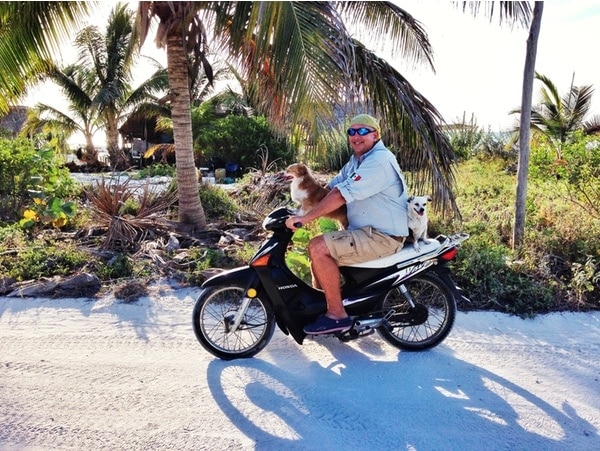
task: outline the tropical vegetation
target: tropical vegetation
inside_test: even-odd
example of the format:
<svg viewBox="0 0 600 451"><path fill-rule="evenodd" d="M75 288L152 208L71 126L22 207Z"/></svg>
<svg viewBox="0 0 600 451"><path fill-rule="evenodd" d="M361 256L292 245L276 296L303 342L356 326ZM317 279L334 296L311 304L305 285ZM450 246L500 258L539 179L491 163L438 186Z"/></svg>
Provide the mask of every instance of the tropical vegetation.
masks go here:
<svg viewBox="0 0 600 451"><path fill-rule="evenodd" d="M442 119L436 109L394 68L352 37L347 24L361 24L372 30L372 35L390 42L398 55L410 62L432 65L432 50L422 25L404 10L392 3L361 2L140 2L137 18L140 44L144 42L153 19L158 21L157 44L167 49L170 94L168 98L172 112L179 187L179 220L202 229L207 225L198 194L192 147L190 83L201 68L212 79L212 68L208 56L208 38L222 39L222 45L242 74L253 105L296 144L306 143L305 149L324 149L329 129L343 129L344 118L358 111L372 111L383 120L389 131L385 140L403 153L403 158L411 168L416 168L415 181L419 187L428 187L439 208L445 211L457 211L453 193L452 150L441 130ZM500 2L500 17L525 24L531 12L527 2ZM6 70L13 74L32 66L36 59L23 52L18 59L9 62ZM37 28L38 38L43 38L43 30L52 35L54 29L43 28L44 15L33 9L29 27ZM60 9L54 12L67 19L72 11ZM26 24L15 21L15 28Z"/></svg>
<svg viewBox="0 0 600 451"><path fill-rule="evenodd" d="M515 153L499 151L498 138L471 126L467 137L448 133L438 112L399 72L351 36L349 24L366 25L376 35L388 39L405 59L433 67L430 44L421 24L395 4L371 2L140 2L136 28L131 27L131 15L104 36L91 27L80 38L90 52L88 62L56 71L48 62L50 51L71 20L86 12L87 6L74 2L26 2L17 12L14 2L1 2L0 7L0 56L4 64L0 81L3 102L16 99L33 79L47 73L68 75L86 95L94 117L78 117L85 124L102 123L110 137L127 97L127 70L133 50L132 43L143 42L153 20L158 22L157 43L167 49L169 94L161 100L170 111L175 141L178 210L170 209L175 190L160 202L148 195L137 198L125 185L100 184L84 195L94 208L82 209L82 217L76 217L79 198L61 188L66 176L49 164L36 174L22 171L26 160L11 159L14 144L2 143L8 177L1 179L0 195L12 206L3 214L10 224L0 231L4 248L0 248L0 269L19 280L32 274L23 270L29 263L37 277L95 266L81 257L80 251L34 233L49 230L75 231L88 220L110 231L92 260L103 277L149 277L148 267L132 265L131 252L138 251L148 237L158 234L166 240L167 219L176 213L179 224L189 224L188 233L210 232L207 221L214 211L221 218L232 218L259 206L270 207L274 202L258 200L246 192L258 186L261 195L273 194L265 182L269 167L265 149L274 151L276 143L260 146L262 169L251 175L240 197L216 194L212 187L199 189L194 139L205 155L226 156L217 145L232 146L231 127L256 129L268 123L294 147L296 159L322 163L322 149L340 147L340 134L347 116L366 110L382 118L387 130L384 138L394 150L402 152L412 191L430 192L441 213L462 211L464 223L450 215L432 216L432 231L445 233L458 227L472 233L457 264L457 277L475 302L462 308L491 308L525 315L547 310L598 308L598 194L597 141L579 133L584 115L574 114L591 95L591 88L572 90L560 99L547 78L537 78L546 85L546 100L539 111L529 106L527 89L523 94L519 158L529 157L529 116L535 132L550 138L531 142L531 194L522 205L528 214L524 247L511 249L511 199L514 186ZM201 68L208 81L215 80L208 43L217 40L244 85L245 101L258 116L214 118L212 125L227 130L221 135L207 128L209 122L199 114L200 126L194 136L193 95ZM500 2L502 18L527 24L532 10L526 2ZM228 261L218 258L220 251L207 246L201 256L193 252L197 269ZM52 152L36 142L31 149L16 141L30 161L49 162ZM16 250L30 245L55 250L57 266L40 264L36 252ZM536 1L531 33L540 23L542 8ZM529 174L528 164L518 163L519 182ZM164 261L164 254L153 252L153 261ZM531 48L528 40L528 67L532 69ZM112 55L121 63L109 70ZM238 154L240 159L253 150L245 149Z"/></svg>
<svg viewBox="0 0 600 451"><path fill-rule="evenodd" d="M64 112L41 102L32 110L22 132L30 136L40 131L53 135L65 134L63 141L77 131L81 132L85 138L87 159L94 159L97 153L93 143L93 135L98 130L104 130L106 137L106 147L110 157L112 167L116 169L126 169L129 165L129 160L119 143L119 128L128 116L143 111L144 114L158 114L169 115L169 110L159 105L157 96L168 89L166 71L160 67L134 90L131 85L133 64L136 57L136 44L132 39L134 20L134 13L123 3L117 3L111 11L104 32L96 25L87 26L78 32L75 41L79 56L78 62L61 70L52 63L48 61L47 77L56 83L68 101L68 112Z"/></svg>
<svg viewBox="0 0 600 451"><path fill-rule="evenodd" d="M481 146L457 165L457 201L463 215L463 222L433 213L431 217L430 236L466 231L471 236L463 245L453 266L453 274L472 302L459 305L462 310L490 309L527 316L552 311L600 309L600 215L596 207L600 204L600 161L597 156L599 141L593 137L576 134L564 148L565 164L557 166L554 151L546 144L533 144L526 241L518 253L511 248L512 203L516 154L506 152L501 145L493 151ZM97 184L87 189L92 208L83 206L78 196L66 195L63 200L75 202L77 215L59 229L55 224L38 222L31 228L19 227L16 222L6 221L0 229L0 237L6 237L0 246L0 273L20 280L81 272L97 273L107 289L121 280L152 280L162 276L174 277L188 283L201 283L204 271L212 267L228 268L243 264L265 235L253 231L245 240L225 242L250 223L258 230L261 216L268 210L290 200L286 190L273 190L274 173L262 174L258 171L226 191L219 187L203 186L199 191L210 222L209 232L187 235L162 228L157 218L172 218L175 211L167 206L173 199L161 205L150 193L121 183L111 188L108 183ZM290 265L301 275L308 275L304 251L308 233L319 233L320 228L300 232L290 253ZM167 252L167 242L178 236L179 247ZM452 135L448 136L451 142L464 141ZM582 174L586 176L585 183L579 182Z"/></svg>
<svg viewBox="0 0 600 451"><path fill-rule="evenodd" d="M565 94L561 95L557 86L549 77L536 72L535 79L542 83L539 93L540 101L532 106L531 113L530 127L532 132L532 139L537 141L546 140L555 150L557 159L562 159L562 149L574 132L580 130L587 134L593 134L598 128L597 118L590 118L589 113L591 108L594 89L592 85L577 86L572 83L569 90ZM520 114L522 110L516 109L510 114ZM517 126L514 136L518 137L519 128ZM518 141L514 137L508 144Z"/></svg>

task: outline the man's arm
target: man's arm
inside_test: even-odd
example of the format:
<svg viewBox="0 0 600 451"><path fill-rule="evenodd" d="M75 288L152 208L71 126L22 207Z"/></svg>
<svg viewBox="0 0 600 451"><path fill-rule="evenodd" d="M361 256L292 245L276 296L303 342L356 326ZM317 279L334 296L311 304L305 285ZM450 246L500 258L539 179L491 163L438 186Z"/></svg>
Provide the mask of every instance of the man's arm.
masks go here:
<svg viewBox="0 0 600 451"><path fill-rule="evenodd" d="M303 216L292 216L286 220L286 226L294 231L297 228L293 225L299 222L302 224L306 224L337 209L346 203L344 198L338 189L334 187L316 206Z"/></svg>

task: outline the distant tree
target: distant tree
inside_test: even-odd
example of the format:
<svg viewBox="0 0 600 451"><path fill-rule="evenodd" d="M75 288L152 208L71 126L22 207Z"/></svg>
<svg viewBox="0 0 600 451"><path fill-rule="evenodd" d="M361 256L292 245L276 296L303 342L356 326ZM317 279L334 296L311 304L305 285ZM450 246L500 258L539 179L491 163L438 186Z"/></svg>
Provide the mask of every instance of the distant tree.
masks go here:
<svg viewBox="0 0 600 451"><path fill-rule="evenodd" d="M31 137L37 133L41 132L53 135L62 135L66 141L75 133L79 132L83 135L86 142L85 151L88 156L95 156L93 137L98 128L98 110L91 107L93 94L97 89L97 80L93 72L80 65L70 65L62 71L55 67L50 73L50 78L58 85L68 102L68 114L44 103L38 103L29 113L21 133Z"/></svg>
<svg viewBox="0 0 600 451"><path fill-rule="evenodd" d="M130 86L132 75L131 70L135 55L132 39L134 12L127 9L126 5L119 3L111 11L104 33L97 26L88 26L78 32L75 41L76 46L79 51L79 63L69 66L62 70L48 62L47 77L57 84L68 102L68 113L43 103L37 104L28 120L26 131L29 135L40 129L55 136L62 135L67 139L75 132L82 133L86 142L85 150L88 160L94 159L97 154L93 141L94 133L98 130L105 130L107 147L113 167L124 170L130 164L119 143L119 127L130 113L136 112L140 116L169 113L157 103L157 95L164 93L169 88L165 69L160 67L146 80L135 89Z"/></svg>
<svg viewBox="0 0 600 451"><path fill-rule="evenodd" d="M526 55L523 77L521 109L526 112L521 118L521 129L526 128L526 133L521 133L515 213L515 222L513 232L513 247L521 244L524 235L525 215L525 203L527 191L527 180L529 161L529 114L532 102L533 78L537 49L537 45L543 9L543 2L538 1L534 2L533 15L529 2L516 1L512 2L503 1L497 2L477 2L462 2L464 10L468 5L473 13L477 15L482 5L485 9L485 13L491 19L495 14L500 16L500 22L507 21L524 25L529 25L529 34L527 42Z"/></svg>
<svg viewBox="0 0 600 451"><path fill-rule="evenodd" d="M572 133L579 130L586 131L590 126L590 122L585 121L591 108L592 97L594 90L591 85L575 86L572 81L569 91L561 96L555 84L548 77L535 72L535 79L541 81L543 85L540 91L541 100L539 104L532 106L531 110L530 127L533 139L546 139L555 147L557 159L562 159L562 148ZM512 110L510 114L521 114L522 109ZM518 137L520 128L515 130Z"/></svg>
<svg viewBox="0 0 600 451"><path fill-rule="evenodd" d="M111 11L104 33L96 26L87 26L79 32L75 41L79 52L80 63L95 75L97 83L91 97L92 99L91 108L97 109L97 118L105 129L107 149L109 153L112 165L116 168L123 169L128 166L128 159L119 145L119 126L124 120L126 113L130 113L135 104L148 100L134 94L131 84L132 74L131 70L136 54L136 46L132 39L134 25L135 13L127 8L126 4L118 3ZM158 79L150 77L149 82L154 83ZM145 88L137 92L146 92Z"/></svg>

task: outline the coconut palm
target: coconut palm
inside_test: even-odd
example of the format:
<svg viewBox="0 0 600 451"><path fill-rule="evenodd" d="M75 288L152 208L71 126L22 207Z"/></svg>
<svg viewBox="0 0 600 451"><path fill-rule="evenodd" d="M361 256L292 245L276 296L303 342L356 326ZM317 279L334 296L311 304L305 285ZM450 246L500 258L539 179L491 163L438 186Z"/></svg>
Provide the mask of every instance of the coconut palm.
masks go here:
<svg viewBox="0 0 600 451"><path fill-rule="evenodd" d="M69 114L43 103L38 103L29 113L26 121L23 126L22 133L28 136L32 136L40 131L52 134L63 134L66 141L76 132L80 132L84 137L86 144L85 152L89 155L95 155L93 137L98 128L98 119L97 110L92 108L92 93L96 91L97 80L94 74L81 65L70 65L62 71L55 67L50 73L50 77L59 87L69 102Z"/></svg>
<svg viewBox="0 0 600 451"><path fill-rule="evenodd" d="M92 138L96 130L105 129L107 146L113 168L123 169L128 166L128 160L123 151L119 146L119 128L128 114L135 113L141 116L169 112L157 104L157 95L167 90L168 84L164 68L157 66L155 73L134 90L130 87L131 70L135 54L131 39L134 17L133 11L127 9L126 5L119 3L112 9L104 33L97 26L88 26L79 31L75 40L79 53L79 64L67 67L63 71L53 66L46 75L57 84L69 102L68 106L70 114L44 104L37 104L28 121L27 129L29 133L40 127L47 131L61 131L69 136L78 130L84 135L86 142L86 154L94 156L95 152Z"/></svg>
<svg viewBox="0 0 600 451"><path fill-rule="evenodd" d="M585 120L591 108L592 97L594 90L592 85L576 86L572 83L568 92L561 96L556 86L549 77L536 72L534 78L542 82L540 93L541 102L531 107L530 129L534 138L548 140L555 148L558 160L562 158L562 148L572 133L578 130L586 130L590 123ZM511 114L521 114L521 109L511 111ZM518 134L519 128L515 132Z"/></svg>
<svg viewBox="0 0 600 451"><path fill-rule="evenodd" d="M123 119L123 114L131 110L132 89L131 84L132 74L131 70L136 54L136 47L132 41L132 36L134 20L134 12L127 8L127 4L119 3L111 10L106 28L103 32L96 26L87 26L79 32L75 42L79 52L79 62L95 75L98 82L96 90L93 94L91 107L98 110L98 117L102 122L106 133L107 147L113 166L122 169L128 165L127 158L119 146L119 126Z"/></svg>
<svg viewBox="0 0 600 451"><path fill-rule="evenodd" d="M402 157L410 166L423 169L421 182L428 181L439 206L454 207L452 192L452 151L439 126L443 120L436 109L422 96L392 67L351 37L343 18L348 17L369 27L375 36L387 36L408 61L432 64L430 43L420 24L403 10L390 3L368 2L140 2L139 15L142 43L153 18L158 18L157 43L167 49L179 190L180 220L204 227L205 221L199 199L193 161L189 92L189 74L188 55L193 52L205 71L210 71L207 55L207 24L214 24L213 35L223 39L224 47L243 70L244 79L249 83L253 105L283 132L291 133L290 123L302 127L309 136L317 136L324 130L340 127L345 120L332 114L340 108L347 115L366 110L381 117L387 129L395 131L388 136L390 143L403 151Z"/></svg>

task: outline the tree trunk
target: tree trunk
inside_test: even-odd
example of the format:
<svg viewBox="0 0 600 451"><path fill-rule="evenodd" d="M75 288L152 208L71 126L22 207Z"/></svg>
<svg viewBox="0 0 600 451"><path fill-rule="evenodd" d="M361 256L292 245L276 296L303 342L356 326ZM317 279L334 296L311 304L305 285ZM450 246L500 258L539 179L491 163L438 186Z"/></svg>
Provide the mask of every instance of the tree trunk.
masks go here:
<svg viewBox="0 0 600 451"><path fill-rule="evenodd" d="M187 60L181 30L171 32L167 38L167 59L169 83L171 94L171 107L175 147L177 181L178 185L179 221L186 224L190 224L201 230L206 230L206 217L200 199L198 181L194 159L191 114L191 106L189 89Z"/></svg>
<svg viewBox="0 0 600 451"><path fill-rule="evenodd" d="M130 166L128 157L119 145L118 116L112 108L106 115L106 140L107 148L112 166L116 170L125 170Z"/></svg>
<svg viewBox="0 0 600 451"><path fill-rule="evenodd" d="M517 249L523 244L525 225L525 220L528 176L530 152L530 128L533 85L537 47L543 9L543 2L536 0L534 8L532 21L527 42L527 48L524 72L520 122L519 149L519 158L517 176L516 198L515 211L515 219L513 233L513 249Z"/></svg>

